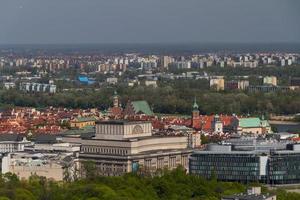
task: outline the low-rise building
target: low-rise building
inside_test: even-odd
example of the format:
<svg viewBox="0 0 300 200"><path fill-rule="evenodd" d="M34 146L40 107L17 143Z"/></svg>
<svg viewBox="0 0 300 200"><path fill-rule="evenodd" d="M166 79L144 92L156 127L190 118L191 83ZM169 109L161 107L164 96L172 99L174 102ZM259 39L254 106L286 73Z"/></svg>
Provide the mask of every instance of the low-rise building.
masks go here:
<svg viewBox="0 0 300 200"><path fill-rule="evenodd" d="M261 119L256 117L252 117L244 118L235 117L232 119L232 123L231 125L234 131L239 134L246 133L248 133L256 135L267 134L272 132L271 127L268 121L269 120Z"/></svg>
<svg viewBox="0 0 300 200"><path fill-rule="evenodd" d="M259 85L253 86L255 85L251 85L248 87L248 91L251 92L287 92L293 90L297 89L295 88L297 87L287 86L281 86L265 85Z"/></svg>
<svg viewBox="0 0 300 200"><path fill-rule="evenodd" d="M191 147L188 145L193 143L189 141L189 135L171 135L167 136L157 135L153 135L152 130L152 126L150 122L124 121L104 121L96 123L96 132L95 137L88 139L84 139L68 137L63 139L67 142L80 143L81 145L81 150L79 156L82 169L85 161L91 161L95 163L98 174L110 176L121 175L130 172L135 172L139 170L145 170L151 172L164 168L173 169L180 165L181 165L188 170L188 157L191 152ZM195 139L195 137L191 137L191 139Z"/></svg>
<svg viewBox="0 0 300 200"><path fill-rule="evenodd" d="M277 86L277 77L273 76L267 76L263 78L263 84L266 85L270 85Z"/></svg>
<svg viewBox="0 0 300 200"><path fill-rule="evenodd" d="M95 126L96 119L93 117L78 117L70 121L70 127L73 128L79 128L79 129L83 128L87 126Z"/></svg>
<svg viewBox="0 0 300 200"><path fill-rule="evenodd" d="M6 155L2 158L2 174L10 172L15 174L21 179L28 179L30 176L35 175L41 176L58 181L67 180L72 180L76 176L77 170L76 160L73 155L73 153L32 153L21 152L17 153L10 153Z"/></svg>
<svg viewBox="0 0 300 200"><path fill-rule="evenodd" d="M35 137L33 145L26 148L27 151L42 152L73 152L73 153L81 151L80 150L80 144L78 144L62 142L62 138L58 136L54 135L39 135Z"/></svg>
<svg viewBox="0 0 300 200"><path fill-rule="evenodd" d="M4 85L4 88L8 90L16 87L16 84L13 82L6 82L2 85Z"/></svg>
<svg viewBox="0 0 300 200"><path fill-rule="evenodd" d="M218 90L216 91L224 90L225 86L224 83L224 79L222 78L211 78L210 81L210 88L214 89Z"/></svg>
<svg viewBox="0 0 300 200"><path fill-rule="evenodd" d="M230 81L226 82L225 89L230 90L246 90L249 86L249 81L247 80L237 80L239 81L232 80L234 81Z"/></svg>
<svg viewBox="0 0 300 200"><path fill-rule="evenodd" d="M118 83L118 78L114 77L110 77L106 79L106 81L109 85L110 84L114 85Z"/></svg>
<svg viewBox="0 0 300 200"><path fill-rule="evenodd" d="M27 140L25 136L17 134L0 134L0 153L2 153L17 152L24 151L25 146L30 145L31 143L31 142Z"/></svg>
<svg viewBox="0 0 300 200"><path fill-rule="evenodd" d="M151 86L155 88L157 87L157 81L155 80L145 80L145 83L144 81L145 86Z"/></svg>
<svg viewBox="0 0 300 200"><path fill-rule="evenodd" d="M276 200L276 195L272 194L262 194L261 191L261 187L252 187L247 190L247 193L238 194L222 197L221 200Z"/></svg>

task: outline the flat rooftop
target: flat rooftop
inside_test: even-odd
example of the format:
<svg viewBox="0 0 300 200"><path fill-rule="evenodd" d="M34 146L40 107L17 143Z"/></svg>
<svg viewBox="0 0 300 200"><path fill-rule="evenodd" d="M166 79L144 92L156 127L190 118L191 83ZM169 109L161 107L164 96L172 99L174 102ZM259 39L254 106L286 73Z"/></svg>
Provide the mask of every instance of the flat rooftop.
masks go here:
<svg viewBox="0 0 300 200"><path fill-rule="evenodd" d="M245 151L214 151L204 150L202 151L198 150L193 152L195 154L235 154L252 155L257 155L266 154L266 155L270 154L270 151L261 150ZM290 150L275 150L271 152L274 154L300 154L300 151Z"/></svg>
<svg viewBox="0 0 300 200"><path fill-rule="evenodd" d="M268 195L270 194L265 195L261 194L260 195L256 194L250 194L252 195L246 194L241 194L239 195L234 195L223 197L222 199L234 200L238 199L239 200L262 200L267 199L273 196L275 195Z"/></svg>
<svg viewBox="0 0 300 200"><path fill-rule="evenodd" d="M146 121L137 121L121 120L110 120L108 121L97 121L96 124L107 124L116 125L120 125L135 124L150 123L152 122Z"/></svg>

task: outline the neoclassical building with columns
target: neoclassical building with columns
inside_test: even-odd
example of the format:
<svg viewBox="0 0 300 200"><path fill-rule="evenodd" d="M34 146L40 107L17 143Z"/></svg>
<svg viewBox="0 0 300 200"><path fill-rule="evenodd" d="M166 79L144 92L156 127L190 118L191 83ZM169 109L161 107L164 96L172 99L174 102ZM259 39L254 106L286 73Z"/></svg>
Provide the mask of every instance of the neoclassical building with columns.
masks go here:
<svg viewBox="0 0 300 200"><path fill-rule="evenodd" d="M96 165L98 174L109 176L117 176L126 173L136 171L140 169L147 170L151 172L164 168L173 169L180 165L188 170L188 158L192 150L193 145L191 141L195 141L194 135L190 134L178 136L156 136L152 134L152 126L151 122L123 121L102 121L96 123L96 130L95 137L88 139L73 138L74 141L70 138L66 139L70 142L80 142L81 144L81 149L79 155L79 159L81 162L81 167L84 161L93 161Z"/></svg>

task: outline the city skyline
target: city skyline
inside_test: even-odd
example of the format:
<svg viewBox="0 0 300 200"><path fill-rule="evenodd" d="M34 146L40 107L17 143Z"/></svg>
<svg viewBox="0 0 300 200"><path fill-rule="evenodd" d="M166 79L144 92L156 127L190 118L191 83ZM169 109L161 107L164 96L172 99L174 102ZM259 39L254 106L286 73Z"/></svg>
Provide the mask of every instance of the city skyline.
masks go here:
<svg viewBox="0 0 300 200"><path fill-rule="evenodd" d="M300 0L146 0L2 0L0 8L0 200L11 200L28 199L37 200L52 199L56 200L145 199L183 199L238 200L248 199L263 200L300 200Z"/></svg>

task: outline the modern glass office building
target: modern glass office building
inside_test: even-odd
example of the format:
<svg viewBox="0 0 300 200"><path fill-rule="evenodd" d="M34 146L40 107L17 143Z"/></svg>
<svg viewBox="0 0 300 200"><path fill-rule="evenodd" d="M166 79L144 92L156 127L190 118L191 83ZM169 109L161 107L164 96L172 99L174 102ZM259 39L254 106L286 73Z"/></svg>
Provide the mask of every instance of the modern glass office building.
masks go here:
<svg viewBox="0 0 300 200"><path fill-rule="evenodd" d="M266 179L266 172L265 168L261 167L266 165L265 156L261 156L250 152L237 152L228 154L223 152L217 153L198 152L192 154L190 160L190 173L197 174L209 179L213 173L216 175L219 180L228 181L252 182L263 181Z"/></svg>
<svg viewBox="0 0 300 200"><path fill-rule="evenodd" d="M268 165L268 183L273 184L289 184L300 183L300 152L285 151L279 152L280 151L276 152L272 152L270 155Z"/></svg>
<svg viewBox="0 0 300 200"><path fill-rule="evenodd" d="M274 142L271 149L263 148L259 148L265 150L257 150L255 146L253 150L241 150L238 145L232 145L228 144L224 145L217 144L211 145L204 151L194 151L190 157L189 164L189 169L190 173L202 176L208 179L211 178L214 173L218 180L227 181L235 181L247 183L248 182L260 182L270 184L279 184L300 183L300 149L299 151L300 144L294 144L291 146L287 145L285 149L282 149L282 142L279 146L281 147L277 150Z"/></svg>

